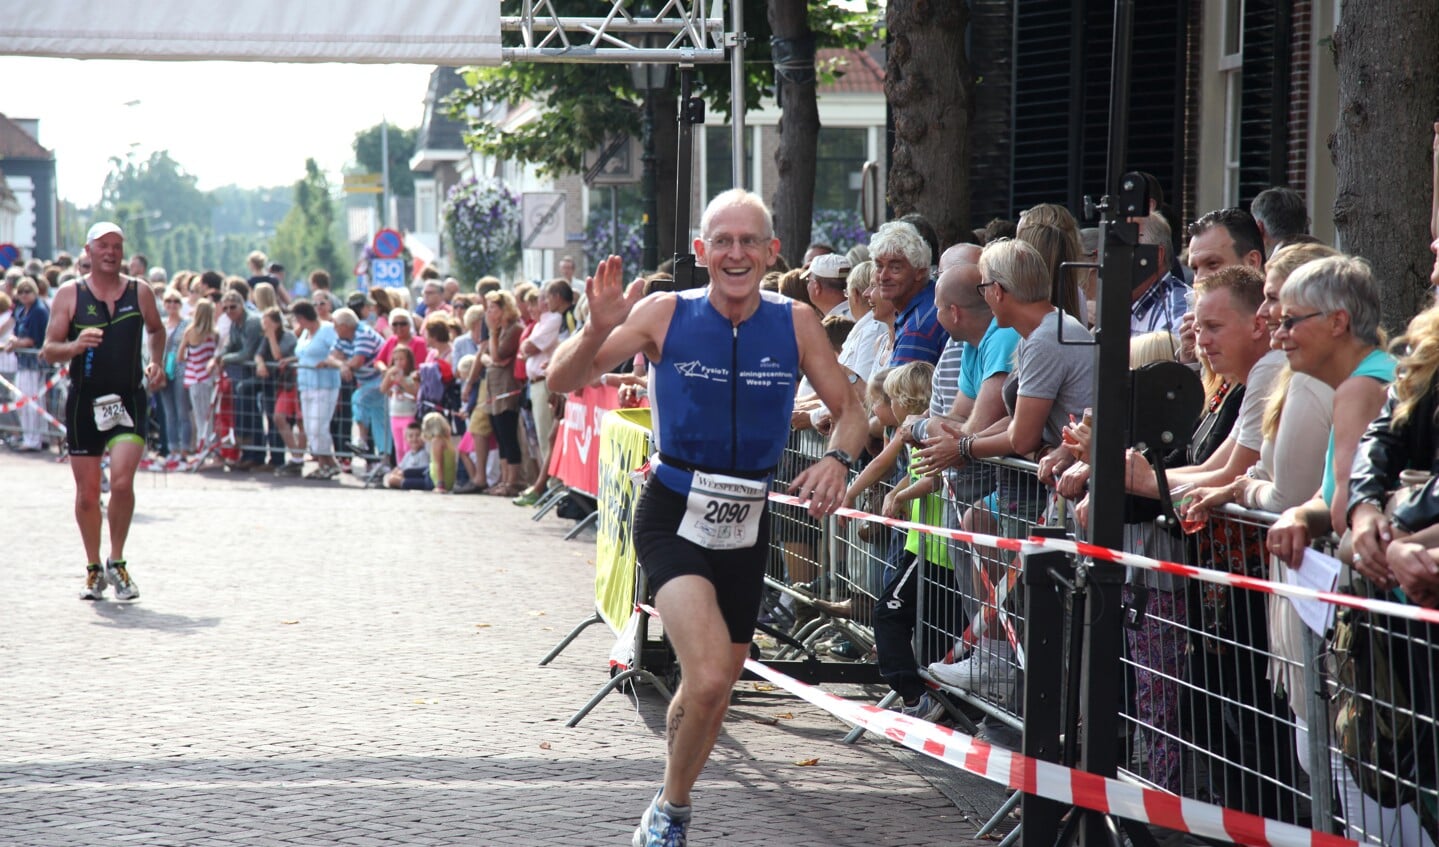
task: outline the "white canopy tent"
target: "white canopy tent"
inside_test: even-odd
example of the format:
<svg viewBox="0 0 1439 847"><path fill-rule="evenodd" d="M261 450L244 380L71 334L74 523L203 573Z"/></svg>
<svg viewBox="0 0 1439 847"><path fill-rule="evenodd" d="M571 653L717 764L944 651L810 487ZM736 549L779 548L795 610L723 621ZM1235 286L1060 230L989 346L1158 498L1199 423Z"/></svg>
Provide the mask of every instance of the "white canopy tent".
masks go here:
<svg viewBox="0 0 1439 847"><path fill-rule="evenodd" d="M0 53L27 56L160 60L240 60L282 62L410 63L450 65L500 64L501 58L499 3L492 0L460 0L456 2L373 2L369 0L327 0L311 4L277 0L66 0L23 4L12 9L5 26L0 28Z"/></svg>

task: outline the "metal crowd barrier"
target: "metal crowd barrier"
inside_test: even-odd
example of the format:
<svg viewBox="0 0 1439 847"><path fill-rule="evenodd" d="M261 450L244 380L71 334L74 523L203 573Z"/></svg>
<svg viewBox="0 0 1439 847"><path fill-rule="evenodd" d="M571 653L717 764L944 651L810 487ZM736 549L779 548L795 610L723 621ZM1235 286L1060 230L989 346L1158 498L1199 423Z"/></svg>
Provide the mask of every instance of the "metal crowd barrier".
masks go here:
<svg viewBox="0 0 1439 847"><path fill-rule="evenodd" d="M64 377L64 369L40 361L36 349L16 349L9 354L0 353L0 363L7 366L0 370L0 435L18 448L27 430L45 443L63 442L64 430L63 421L68 382Z"/></svg>
<svg viewBox="0 0 1439 847"><path fill-rule="evenodd" d="M1434 625L1320 603L1318 611L1353 634L1353 643L1336 644L1336 625L1318 634L1304 624L1289 598L1131 567L1125 592L1124 702L1121 778L1137 784L1367 843L1439 845L1439 735L1436 731L1439 656ZM1076 646L1069 598L1051 600L1020 554L946 539L919 546L923 573L913 647L930 684L997 726L1025 732L1032 720L1063 728L1078 673L1066 681L1078 648L1043 658L1044 671L1026 678L1025 642ZM769 592L761 620L771 629L784 628L774 658L827 658L823 644L850 643L849 665L873 663L874 605L883 588L883 573L898 563L893 530L871 523L870 541L859 540L860 521L821 526L798 507L773 504ZM1076 532L1065 503L1037 481L1033 463L1009 460L986 463L992 476L978 487L951 481L942 495L944 526L1016 539L1061 531ZM1230 506L1190 536L1161 519L1126 526L1126 553L1282 582L1287 568L1266 554L1265 538L1275 515ZM774 483L778 490L824 451L824 441L812 431L794 432ZM1055 612L1025 619L1030 599ZM1117 567L1070 557L1068 567ZM1054 712L1025 717L1025 702ZM955 714L960 730L975 731L966 714ZM1334 552L1330 538L1314 545L1321 552Z"/></svg>

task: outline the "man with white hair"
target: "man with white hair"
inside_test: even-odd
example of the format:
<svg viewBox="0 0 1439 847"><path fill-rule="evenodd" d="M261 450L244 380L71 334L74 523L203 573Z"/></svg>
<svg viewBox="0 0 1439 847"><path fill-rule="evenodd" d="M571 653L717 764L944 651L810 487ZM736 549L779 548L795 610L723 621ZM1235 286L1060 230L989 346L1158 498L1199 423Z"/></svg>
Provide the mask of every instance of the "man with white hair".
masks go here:
<svg viewBox="0 0 1439 847"><path fill-rule="evenodd" d="M99 222L88 231L85 250L92 262L89 275L59 288L40 357L52 364L70 363L70 389L66 407L66 437L76 489L75 513L87 559L87 577L81 599L100 600L108 584L114 588L116 600L130 600L140 596L123 554L134 509L134 474L144 453L148 405L146 391L165 387L164 358L166 334L152 288L137 279L123 275L123 231L112 222ZM111 553L102 568L100 554L102 516L100 504L101 462L107 451L110 457L110 502L107 510ZM141 355L148 331L149 363Z"/></svg>
<svg viewBox="0 0 1439 847"><path fill-rule="evenodd" d="M948 337L939 322L934 302L935 284L930 278L931 249L913 225L902 222L890 222L881 226L870 240L869 248L874 264L874 277L879 295L892 302L896 314L894 328L895 338L889 365L894 366L914 361L937 362Z"/></svg>
<svg viewBox="0 0 1439 847"><path fill-rule="evenodd" d="M652 363L651 401L655 411L657 455L636 510L634 544L684 675L669 708L667 726L669 749L664 785L645 812L631 842L638 847L684 847L690 816L690 793L722 727L731 692L747 656L760 601L768 552L769 523L766 494L789 434L791 400L802 372L835 414L829 453L796 477L789 490L808 500L812 516L831 515L843 499L852 455L863 446L865 421L814 309L760 288L760 281L780 248L768 209L759 197L740 188L717 195L704 212L694 252L710 273L707 287L681 292L657 292L644 299L641 280L624 287L621 259L613 256L601 263L587 287L591 319L553 354L547 373L551 391L573 391L642 351Z"/></svg>

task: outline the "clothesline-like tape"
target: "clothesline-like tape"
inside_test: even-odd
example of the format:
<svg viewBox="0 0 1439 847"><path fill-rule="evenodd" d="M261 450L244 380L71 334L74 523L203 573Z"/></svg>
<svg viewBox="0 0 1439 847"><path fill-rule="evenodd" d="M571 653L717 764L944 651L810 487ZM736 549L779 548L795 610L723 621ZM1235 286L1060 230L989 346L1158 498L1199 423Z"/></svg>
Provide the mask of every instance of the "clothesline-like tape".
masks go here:
<svg viewBox="0 0 1439 847"><path fill-rule="evenodd" d="M751 658L744 663L747 670L851 724L862 726L910 749L993 782L1040 797L1204 837L1218 838L1246 845L1272 845L1276 847L1335 847L1358 844L1348 839L1177 796L1039 760L989 744L954 730L871 705L852 702L787 676Z"/></svg>
<svg viewBox="0 0 1439 847"><path fill-rule="evenodd" d="M27 405L34 404L40 414L59 429L62 433L66 432L66 428L62 422L57 419L46 410L41 400L59 381L68 375L68 367L62 367L43 385L39 392L32 396L24 396L15 385L0 376L0 384L15 394L20 395L20 399L12 403L0 404L0 414L16 411Z"/></svg>
<svg viewBox="0 0 1439 847"><path fill-rule="evenodd" d="M10 403L0 404L0 414L15 411L31 403L38 403L68 372L68 368L60 368L41 388L34 396L24 396L15 385L2 377L0 377L0 384L16 394L20 395L18 400Z"/></svg>
<svg viewBox="0 0 1439 847"><path fill-rule="evenodd" d="M1096 560L1181 576L1222 585L1304 600L1315 600L1338 606L1360 609L1394 617L1439 624L1439 609L1431 609L1389 601L1323 591L1206 568L1201 568L1120 551L1084 542L1035 536L1025 539L1011 539L924 524L882 516L847 508L840 508L834 514L842 517L879 523L889 526L930 534L980 546L1030 552L1046 549L1092 558ZM773 502L807 508L810 501L772 491L768 497Z"/></svg>
<svg viewBox="0 0 1439 847"><path fill-rule="evenodd" d="M872 705L850 701L798 680L752 659L745 659L745 669L850 724L860 726L915 751L988 780L1036 796L1203 837L1211 837L1259 847L1358 847L1352 840L1173 795L1162 790L1146 788L1034 758L990 744L955 730ZM659 620L658 610L642 602L636 608Z"/></svg>

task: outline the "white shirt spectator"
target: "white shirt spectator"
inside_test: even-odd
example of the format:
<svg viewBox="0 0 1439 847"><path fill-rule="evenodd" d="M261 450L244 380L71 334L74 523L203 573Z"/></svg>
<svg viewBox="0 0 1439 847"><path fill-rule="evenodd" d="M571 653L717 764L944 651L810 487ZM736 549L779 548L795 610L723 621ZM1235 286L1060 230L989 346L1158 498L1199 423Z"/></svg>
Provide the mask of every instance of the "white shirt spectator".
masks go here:
<svg viewBox="0 0 1439 847"><path fill-rule="evenodd" d="M558 345L561 326L561 317L558 313L546 311L539 318L527 341L535 346L541 352L526 357L526 375L532 380L543 377L551 356Z"/></svg>

